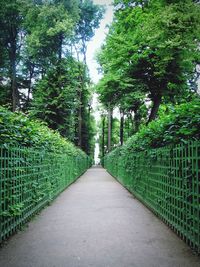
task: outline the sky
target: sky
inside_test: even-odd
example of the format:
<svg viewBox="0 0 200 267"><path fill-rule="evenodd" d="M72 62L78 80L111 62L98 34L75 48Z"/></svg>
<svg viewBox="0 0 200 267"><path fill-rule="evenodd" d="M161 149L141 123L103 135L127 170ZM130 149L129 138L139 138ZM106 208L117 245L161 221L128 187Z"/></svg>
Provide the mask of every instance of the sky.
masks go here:
<svg viewBox="0 0 200 267"><path fill-rule="evenodd" d="M91 41L88 43L87 54L86 54L88 69L89 67L90 77L94 84L97 84L100 78L101 78L101 74L98 73L98 64L95 59L95 57L96 53L100 50L101 46L103 43L108 32L108 26L112 23L113 17L113 11L112 0L93 0L94 4L104 5L104 6L106 10L103 18L101 21L100 26L95 32L95 34ZM100 119L100 114L98 110L98 105L99 105L97 97L97 94L93 94L93 101L92 105L95 112L95 117L97 121Z"/></svg>
<svg viewBox="0 0 200 267"><path fill-rule="evenodd" d="M100 48L103 43L104 40L107 32L108 32L108 30L105 26L111 24L113 17L113 7L111 6L112 0L94 0L92 1L96 4L105 5L106 9L106 11L104 15L104 17L101 22L100 27L96 30L95 35L89 43L88 45L87 52L87 63L92 81L96 84L99 80L101 76L99 75L97 70L98 66L98 65L94 58L96 53Z"/></svg>

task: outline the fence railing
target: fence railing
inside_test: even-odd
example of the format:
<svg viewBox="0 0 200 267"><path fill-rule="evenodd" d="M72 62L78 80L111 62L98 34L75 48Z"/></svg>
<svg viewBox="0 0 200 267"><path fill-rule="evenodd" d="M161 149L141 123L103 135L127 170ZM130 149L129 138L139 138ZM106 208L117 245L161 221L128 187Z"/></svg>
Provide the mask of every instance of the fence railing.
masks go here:
<svg viewBox="0 0 200 267"><path fill-rule="evenodd" d="M167 147L134 153L125 150L117 154L112 152L110 156L109 153L104 159L104 165L110 173L114 176L130 191L140 200L150 208L182 238L186 242L196 251L200 253L200 142L195 141L185 145L181 144L174 147Z"/></svg>
<svg viewBox="0 0 200 267"><path fill-rule="evenodd" d="M34 149L26 148L0 148L0 242L5 239L18 229L38 211L52 200L62 191L80 176L90 165L90 161L88 157L56 154L43 151L35 151Z"/></svg>

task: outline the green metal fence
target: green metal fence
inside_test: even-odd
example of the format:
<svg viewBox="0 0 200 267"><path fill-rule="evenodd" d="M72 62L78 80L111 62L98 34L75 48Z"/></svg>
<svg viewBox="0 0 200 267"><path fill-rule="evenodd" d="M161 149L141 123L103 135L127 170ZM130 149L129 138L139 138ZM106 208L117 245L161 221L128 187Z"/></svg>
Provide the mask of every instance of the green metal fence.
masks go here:
<svg viewBox="0 0 200 267"><path fill-rule="evenodd" d="M104 164L108 171L114 176L131 192L140 200L151 209L181 237L186 242L196 251L200 254L200 142L192 142L186 146L181 144L174 147L167 147L149 150L144 152L132 153L126 150L117 150L104 158Z"/></svg>
<svg viewBox="0 0 200 267"><path fill-rule="evenodd" d="M79 177L90 165L90 161L88 157L56 154L43 151L35 151L29 148L8 148L10 149L0 148L0 242L5 239L18 229L37 212L51 201L62 191Z"/></svg>

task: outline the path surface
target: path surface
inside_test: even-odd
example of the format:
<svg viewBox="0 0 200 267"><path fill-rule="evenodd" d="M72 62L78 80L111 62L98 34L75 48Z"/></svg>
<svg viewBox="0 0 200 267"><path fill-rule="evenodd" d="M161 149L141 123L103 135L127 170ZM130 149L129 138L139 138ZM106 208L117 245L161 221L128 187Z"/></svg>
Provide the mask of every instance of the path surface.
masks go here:
<svg viewBox="0 0 200 267"><path fill-rule="evenodd" d="M25 230L14 236L10 240L0 251L0 267L87 267L91 266L96 267L200 267L200 258L192 254L192 251L166 226L117 182L103 169L99 168L90 168L77 182L72 185L55 200L52 205L43 210L29 225Z"/></svg>

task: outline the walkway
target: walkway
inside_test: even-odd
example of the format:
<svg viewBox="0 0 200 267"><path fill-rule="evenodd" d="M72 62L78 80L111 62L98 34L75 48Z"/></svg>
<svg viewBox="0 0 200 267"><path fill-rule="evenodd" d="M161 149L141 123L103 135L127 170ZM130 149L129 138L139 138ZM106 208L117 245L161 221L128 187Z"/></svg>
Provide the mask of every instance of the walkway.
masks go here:
<svg viewBox="0 0 200 267"><path fill-rule="evenodd" d="M8 242L0 251L0 266L5 267L104 267L200 267L200 258L192 254L192 251L166 226L117 182L103 169L99 168L92 168L76 182L72 185L55 200L52 205L43 210L24 230L11 238Z"/></svg>

